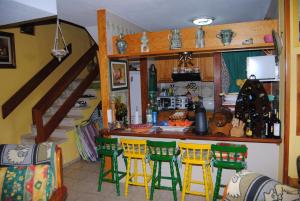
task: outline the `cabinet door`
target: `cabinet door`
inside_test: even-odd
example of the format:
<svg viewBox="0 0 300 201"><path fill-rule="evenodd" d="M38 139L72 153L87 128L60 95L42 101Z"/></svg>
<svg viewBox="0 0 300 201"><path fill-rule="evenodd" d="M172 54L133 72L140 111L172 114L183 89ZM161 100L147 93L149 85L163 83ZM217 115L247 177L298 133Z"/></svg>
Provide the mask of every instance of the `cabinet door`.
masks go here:
<svg viewBox="0 0 300 201"><path fill-rule="evenodd" d="M202 81L209 81L213 82L214 80L213 60L213 59L212 55L202 55L198 57L197 58L197 65L199 66L201 74L201 77Z"/></svg>
<svg viewBox="0 0 300 201"><path fill-rule="evenodd" d="M177 59L176 59L173 57L165 57L163 58L159 58L155 59L155 64L157 71L157 79L158 83L160 83L173 82L172 77L173 66L177 66Z"/></svg>

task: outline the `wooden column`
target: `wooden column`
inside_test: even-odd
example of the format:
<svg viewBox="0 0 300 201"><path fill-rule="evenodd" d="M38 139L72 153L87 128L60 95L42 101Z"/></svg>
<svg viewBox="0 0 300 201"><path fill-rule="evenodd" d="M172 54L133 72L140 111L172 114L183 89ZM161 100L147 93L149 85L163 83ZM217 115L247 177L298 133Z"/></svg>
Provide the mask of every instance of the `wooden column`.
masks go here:
<svg viewBox="0 0 300 201"><path fill-rule="evenodd" d="M145 123L146 123L146 112L148 101L148 72L147 59L145 58L141 59L140 60L140 69L141 87L141 95L142 113L142 122Z"/></svg>
<svg viewBox="0 0 300 201"><path fill-rule="evenodd" d="M99 50L98 54L99 64L100 79L101 93L102 108L103 118L103 126L104 128L108 128L107 108L108 109L109 109L110 99L109 101L110 94L109 81L109 77L108 56L107 45L106 24L106 11L104 10L98 10L97 12L98 26L98 40ZM105 159L105 171L106 171L112 168L111 165L111 158L107 157ZM108 178L112 178L112 177L111 173L107 175Z"/></svg>
<svg viewBox="0 0 300 201"><path fill-rule="evenodd" d="M109 98L110 96L109 79L108 56L107 47L106 22L106 11L104 10L98 10L97 12L98 26L98 38L99 50L98 54L99 64L100 79L101 93L102 108L103 116L103 124L104 128L108 128L107 109L109 109Z"/></svg>
<svg viewBox="0 0 300 201"><path fill-rule="evenodd" d="M221 98L219 94L220 94L222 90L221 83L221 53L215 53L213 56L214 74L214 97L215 111L218 111L220 109L221 105Z"/></svg>
<svg viewBox="0 0 300 201"><path fill-rule="evenodd" d="M291 54L290 50L291 48L290 44L291 40L290 36L291 32L290 21L291 16L290 15L290 0L285 0L284 3L284 20L285 28L284 26L285 32L285 42L286 46L285 51L285 79L284 110L284 132L282 136L284 141L283 162L283 182L284 184L288 184L288 180L289 158L289 151L290 129L290 113L291 109L290 107L291 85Z"/></svg>

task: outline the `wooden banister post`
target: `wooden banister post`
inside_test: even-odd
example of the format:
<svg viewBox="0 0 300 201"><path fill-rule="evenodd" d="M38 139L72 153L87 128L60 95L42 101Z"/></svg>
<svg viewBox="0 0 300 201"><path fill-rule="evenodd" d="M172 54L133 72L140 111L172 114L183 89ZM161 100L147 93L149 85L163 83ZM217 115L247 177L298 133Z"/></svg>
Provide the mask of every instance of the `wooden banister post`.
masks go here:
<svg viewBox="0 0 300 201"><path fill-rule="evenodd" d="M98 38L99 50L98 54L99 64L100 79L101 91L102 109L103 115L103 124L104 128L108 128L107 110L109 107L109 99L110 95L109 82L109 74L108 59L107 44L106 23L106 11L104 10L98 10L97 12L98 26Z"/></svg>

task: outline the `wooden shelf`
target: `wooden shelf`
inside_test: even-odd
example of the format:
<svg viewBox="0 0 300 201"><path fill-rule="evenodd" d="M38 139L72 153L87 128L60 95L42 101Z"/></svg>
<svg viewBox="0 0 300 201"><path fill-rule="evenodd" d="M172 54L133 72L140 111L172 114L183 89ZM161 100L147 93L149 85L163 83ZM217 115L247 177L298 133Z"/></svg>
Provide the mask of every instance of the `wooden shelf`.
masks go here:
<svg viewBox="0 0 300 201"><path fill-rule="evenodd" d="M134 59L143 58L154 57L161 56L159 57L165 56L178 55L179 53L186 52L192 52L198 54L202 54L220 52L236 51L257 50L270 50L274 49L274 44L272 43L256 43L258 44L244 45L237 45L221 46L215 47L195 48L184 49L172 50L159 51L147 52L143 53L139 52L127 54L116 54L108 55L109 60L110 59Z"/></svg>

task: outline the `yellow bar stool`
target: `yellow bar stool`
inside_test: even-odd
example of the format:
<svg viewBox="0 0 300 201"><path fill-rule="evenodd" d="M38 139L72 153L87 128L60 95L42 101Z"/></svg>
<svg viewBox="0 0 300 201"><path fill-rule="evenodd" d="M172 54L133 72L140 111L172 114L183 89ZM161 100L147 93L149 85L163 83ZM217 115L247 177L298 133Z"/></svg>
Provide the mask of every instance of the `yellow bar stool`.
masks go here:
<svg viewBox="0 0 300 201"><path fill-rule="evenodd" d="M181 201L185 201L185 195L188 194L196 195L205 196L206 200L209 201L211 198L213 194L213 186L211 173L210 168L210 157L211 145L207 144L195 144L185 143L180 142L178 145L180 149L182 155L181 156L182 163L186 164L185 165L184 178L183 183L182 196ZM202 167L203 177L203 181L199 181L195 180L192 179L192 168L193 166L197 166ZM191 190L191 184L199 184L204 186L204 192L194 191Z"/></svg>
<svg viewBox="0 0 300 201"><path fill-rule="evenodd" d="M143 186L145 187L146 195L146 199L149 199L149 197L148 182L151 180L152 172L151 175L147 175L146 166L146 159L147 153L146 140L121 139L120 141L122 145L123 150L123 154L127 159L126 181L125 182L125 196L129 195L128 194L128 185L130 184L132 185ZM141 160L142 164L143 173L139 173L138 170L138 160ZM131 159L135 160L134 161L134 170L135 171L131 172ZM139 183L138 181L138 177L143 177L144 183Z"/></svg>

